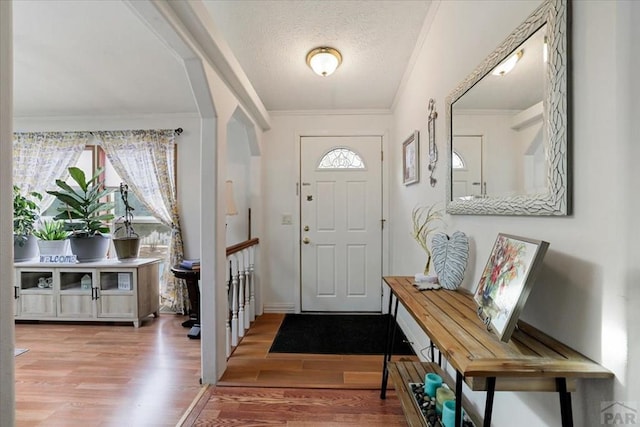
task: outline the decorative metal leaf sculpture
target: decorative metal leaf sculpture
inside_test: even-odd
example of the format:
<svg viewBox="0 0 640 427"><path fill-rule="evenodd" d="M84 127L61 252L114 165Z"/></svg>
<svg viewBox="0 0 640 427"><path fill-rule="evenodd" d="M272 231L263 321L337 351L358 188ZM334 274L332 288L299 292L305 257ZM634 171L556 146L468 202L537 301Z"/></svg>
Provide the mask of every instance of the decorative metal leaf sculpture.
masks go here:
<svg viewBox="0 0 640 427"><path fill-rule="evenodd" d="M443 222L442 215L442 209L437 209L435 205L428 207L416 207L412 212L412 216L413 230L412 237L418 242L425 252L427 256L427 260L424 271L424 276L429 275L431 263L431 251L428 244L429 235L435 231L438 226L438 224Z"/></svg>
<svg viewBox="0 0 640 427"><path fill-rule="evenodd" d="M455 231L451 237L443 233L439 233L434 236L432 240L432 248L433 264L439 280L440 285L446 289L453 290L460 286L463 280L468 258L469 247L467 235L460 231Z"/></svg>

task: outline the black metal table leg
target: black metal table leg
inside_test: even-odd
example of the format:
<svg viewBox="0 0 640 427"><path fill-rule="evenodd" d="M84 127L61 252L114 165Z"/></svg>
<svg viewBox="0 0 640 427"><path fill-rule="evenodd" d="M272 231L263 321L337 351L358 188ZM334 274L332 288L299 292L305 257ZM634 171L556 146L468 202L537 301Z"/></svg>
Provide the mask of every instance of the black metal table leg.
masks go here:
<svg viewBox="0 0 640 427"><path fill-rule="evenodd" d="M556 378L556 382L558 393L559 393L561 414L562 427L573 427L571 396L567 389L566 378Z"/></svg>
<svg viewBox="0 0 640 427"><path fill-rule="evenodd" d="M387 332L383 365L380 399L385 399L388 379L388 370L387 363L391 360L391 356L393 351L393 343L395 340L395 336L397 324L396 319L398 310L399 300L395 297L395 306L393 315L391 315L391 311L394 294L390 291L389 302L389 318L387 326Z"/></svg>
<svg viewBox="0 0 640 427"><path fill-rule="evenodd" d="M462 426L462 389L463 375L458 371L456 371L455 398L456 396L455 415L455 421L454 426L458 427Z"/></svg>
<svg viewBox="0 0 640 427"><path fill-rule="evenodd" d="M495 391L496 377L489 377L485 380L487 380L487 391L485 407L484 423L484 427L491 427L492 410Z"/></svg>

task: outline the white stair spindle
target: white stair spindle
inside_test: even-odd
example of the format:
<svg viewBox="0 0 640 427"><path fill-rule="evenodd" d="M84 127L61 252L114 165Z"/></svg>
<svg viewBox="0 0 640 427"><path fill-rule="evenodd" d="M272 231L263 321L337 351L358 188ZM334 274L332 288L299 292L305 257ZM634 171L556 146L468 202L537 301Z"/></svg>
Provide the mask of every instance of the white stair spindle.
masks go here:
<svg viewBox="0 0 640 427"><path fill-rule="evenodd" d="M253 322L256 316L255 303L255 281L254 260L255 254L254 250L254 246L249 248L249 275L250 279L249 283L250 303L250 321Z"/></svg>
<svg viewBox="0 0 640 427"><path fill-rule="evenodd" d="M245 328L248 330L250 327L251 320L250 315L250 285L249 262L249 249L243 249L244 271L245 281L244 304Z"/></svg>
<svg viewBox="0 0 640 427"><path fill-rule="evenodd" d="M244 264L244 257L241 252L239 252L238 263L239 288L238 303L239 307L238 316L238 333L239 337L243 337L247 327L245 324L245 317L244 313L245 309L244 304L245 283ZM239 259L242 258L242 261Z"/></svg>
<svg viewBox="0 0 640 427"><path fill-rule="evenodd" d="M238 344L238 340L239 336L238 331L238 294L239 280L238 269L233 268L234 263L233 260L235 260L235 266L238 267L237 257L233 255L232 264L232 309L231 332L231 346L235 348Z"/></svg>
<svg viewBox="0 0 640 427"><path fill-rule="evenodd" d="M226 278L225 282L226 292L226 307L225 305L226 313L225 329L226 335L225 343L226 351L226 357L229 358L231 354L231 309L230 292L231 272L225 268L226 272ZM227 261L230 265L231 262L228 256Z"/></svg>

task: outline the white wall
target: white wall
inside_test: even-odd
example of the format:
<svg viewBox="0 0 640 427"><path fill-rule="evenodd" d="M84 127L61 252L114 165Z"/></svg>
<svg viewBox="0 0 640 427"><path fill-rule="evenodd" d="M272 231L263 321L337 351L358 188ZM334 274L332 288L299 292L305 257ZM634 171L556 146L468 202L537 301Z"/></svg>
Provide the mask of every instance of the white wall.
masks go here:
<svg viewBox="0 0 640 427"><path fill-rule="evenodd" d="M226 233L226 245L230 246L241 242L247 240L248 234L248 209L250 208L251 160L248 137L246 130L243 124L236 119L232 118L228 126L228 138L227 167L226 180L232 180L233 184L233 196L238 214L233 216L226 216L226 222L227 226Z"/></svg>
<svg viewBox="0 0 640 427"><path fill-rule="evenodd" d="M628 195L633 195L637 194L636 186L640 179L640 169L637 164L640 156L640 121L636 119L640 116L640 83L637 78L637 70L640 70L640 57L635 53L640 35L640 28L637 24L640 20L640 2L627 2L626 7L621 7L618 13L619 19L624 28L620 30L620 41L628 40L626 44L620 43L619 56L628 58L628 66L619 68L617 78L628 83L619 85L616 93L627 102L620 102L627 111L622 119L622 126L630 120L632 125L626 138L627 142L626 146L625 161L621 165L626 172L622 179L626 184L623 191ZM640 263L640 247L637 240L640 235L640 223L632 213L640 212L640 197L626 197L623 206L624 211L628 212L625 225L629 236L626 242L626 270L627 320L626 325L629 345L628 360L633 362L629 363L626 381L628 385L626 399L636 401L640 400L640 364L640 327L640 309Z"/></svg>
<svg viewBox="0 0 640 427"><path fill-rule="evenodd" d="M574 187L573 191L574 215L564 218L477 216L447 216L448 231L462 230L470 236L470 261L463 286L474 289L497 233L505 232L548 241L550 245L541 274L528 300L522 318L612 370L617 375L614 381L580 381L578 392L573 394L575 425L599 425L600 402L610 400L640 401L636 385L629 387L627 370L638 374L637 325L637 303L628 315L630 293L638 301L637 281L638 277L637 262L637 223L631 218L630 199L632 182L638 182L638 172L629 172L622 166L633 150L637 163L637 146L630 137L633 113L638 113L637 97L627 95L632 82L629 71L632 44L640 42L637 29L629 36L632 20L629 11L638 19L638 5L631 2L592 1L573 3L573 84L570 102L573 106L572 129ZM416 127L426 133L423 107L429 98L435 98L438 110L442 112L446 95L533 10L537 2L505 2L501 1L461 2L441 1L414 69L394 112L393 152L399 152L402 137ZM438 170L438 185L432 189L424 179L419 185L403 189L398 178L392 184L391 212L392 244L391 274L412 274L420 270L425 257L409 236L411 207L417 203L431 204L445 200L445 167L442 154ZM520 426L560 425L558 397L553 393L496 393L493 426L512 426L516 417ZM442 151L446 145L444 114L440 114L436 126L437 144ZM474 393L472 397L481 411L484 404L482 393ZM391 177L398 177L401 160L395 157ZM636 360L628 358L628 338L633 338L632 346ZM626 249L633 246L635 257L628 257ZM638 137L638 124L632 129ZM628 165L630 170L638 170L637 166Z"/></svg>
<svg viewBox="0 0 640 427"><path fill-rule="evenodd" d="M272 113L272 129L264 134L263 177L263 204L264 209L261 251L267 255L261 268L261 275L264 307L266 311L292 312L299 308L298 292L299 282L299 236L298 198L296 194L296 184L299 178L299 135L382 135L385 147L391 122L391 115L385 111L379 114L354 112L338 114L301 114ZM282 225L282 215L292 215L293 225Z"/></svg>

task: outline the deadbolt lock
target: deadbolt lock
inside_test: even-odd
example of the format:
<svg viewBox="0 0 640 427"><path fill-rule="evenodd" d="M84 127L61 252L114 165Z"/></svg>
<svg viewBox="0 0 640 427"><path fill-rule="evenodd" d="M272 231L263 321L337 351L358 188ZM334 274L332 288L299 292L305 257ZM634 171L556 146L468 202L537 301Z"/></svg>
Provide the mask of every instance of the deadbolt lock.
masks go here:
<svg viewBox="0 0 640 427"><path fill-rule="evenodd" d="M313 200L313 196L311 195L307 195L307 201L311 201Z"/></svg>
<svg viewBox="0 0 640 427"><path fill-rule="evenodd" d="M309 231L310 229L311 228L307 225L304 226L304 231Z"/></svg>

